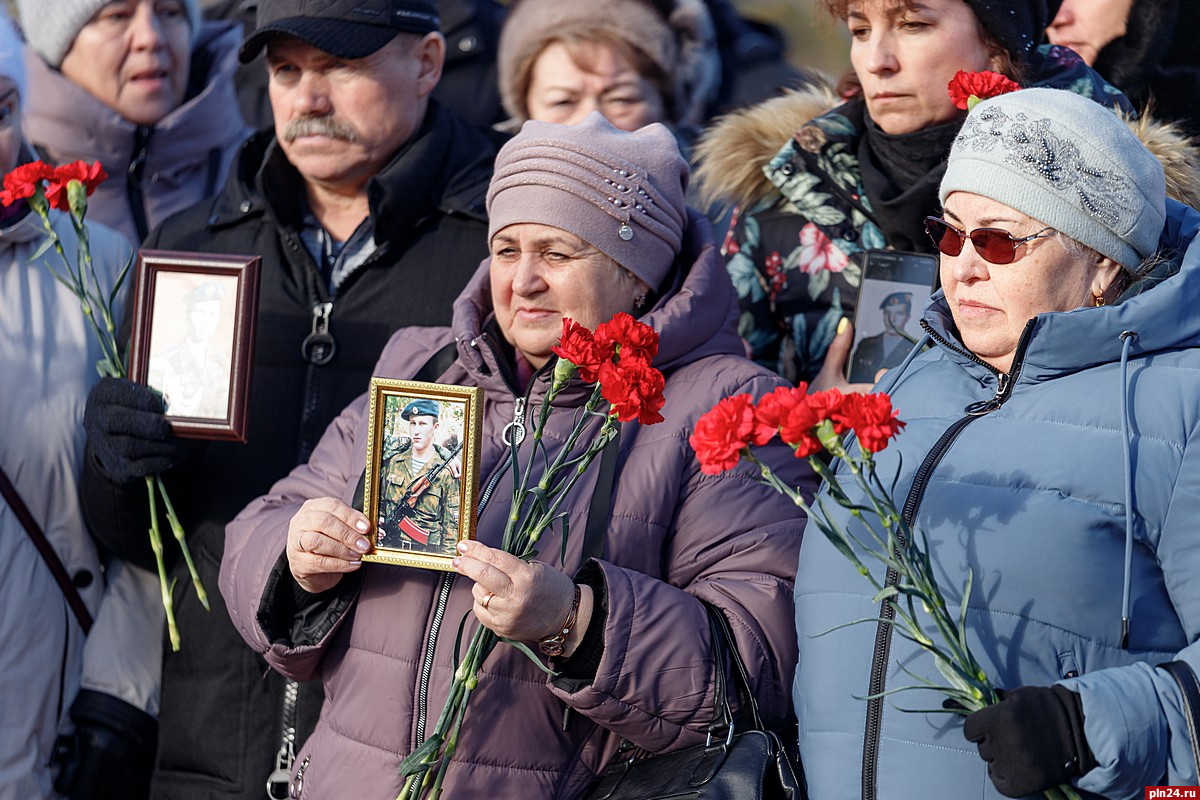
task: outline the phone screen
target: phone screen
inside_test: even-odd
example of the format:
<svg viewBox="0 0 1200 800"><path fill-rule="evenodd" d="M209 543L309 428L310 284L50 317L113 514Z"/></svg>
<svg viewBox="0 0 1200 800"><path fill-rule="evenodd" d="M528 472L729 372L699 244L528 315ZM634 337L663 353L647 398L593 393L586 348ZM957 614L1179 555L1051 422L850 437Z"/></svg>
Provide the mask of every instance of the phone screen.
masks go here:
<svg viewBox="0 0 1200 800"><path fill-rule="evenodd" d="M922 334L919 324L921 312L933 291L938 271L938 259L932 255L904 251L870 250L866 256L854 321L854 340L847 364L846 378L852 383L874 383L879 370L895 367L903 361Z"/></svg>

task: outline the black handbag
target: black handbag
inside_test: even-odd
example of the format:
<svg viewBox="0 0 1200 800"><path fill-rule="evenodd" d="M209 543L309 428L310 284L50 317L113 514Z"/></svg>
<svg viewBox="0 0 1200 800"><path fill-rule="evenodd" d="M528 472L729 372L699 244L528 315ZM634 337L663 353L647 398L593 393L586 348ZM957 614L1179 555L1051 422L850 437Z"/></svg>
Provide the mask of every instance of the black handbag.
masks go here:
<svg viewBox="0 0 1200 800"><path fill-rule="evenodd" d="M714 718L709 726L706 743L677 752L638 759L624 759L610 767L586 796L584 800L655 800L659 798L693 798L700 800L803 800L806 796L802 780L776 734L764 728L750 686L746 669L735 646L727 620L719 610L706 603L716 658ZM731 665L741 704L740 708L749 721L736 729L728 698L724 665L725 660Z"/></svg>

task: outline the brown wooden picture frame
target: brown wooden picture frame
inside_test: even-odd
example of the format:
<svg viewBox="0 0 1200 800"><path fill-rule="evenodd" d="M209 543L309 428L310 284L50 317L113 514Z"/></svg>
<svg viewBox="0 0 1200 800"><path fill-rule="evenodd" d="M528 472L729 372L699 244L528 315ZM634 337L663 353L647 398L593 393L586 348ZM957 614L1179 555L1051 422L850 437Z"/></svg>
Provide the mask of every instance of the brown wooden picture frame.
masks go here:
<svg viewBox="0 0 1200 800"><path fill-rule="evenodd" d="M368 437L363 497L363 510L375 523L372 533L373 550L363 555L362 560L448 571L452 571L457 542L475 537L483 399L482 388L378 378L372 378L369 392Z"/></svg>
<svg viewBox="0 0 1200 800"><path fill-rule="evenodd" d="M261 260L259 256L144 250L139 253L135 276L133 325L129 359L130 379L159 389L167 403L167 417L178 437L245 441L256 326Z"/></svg>

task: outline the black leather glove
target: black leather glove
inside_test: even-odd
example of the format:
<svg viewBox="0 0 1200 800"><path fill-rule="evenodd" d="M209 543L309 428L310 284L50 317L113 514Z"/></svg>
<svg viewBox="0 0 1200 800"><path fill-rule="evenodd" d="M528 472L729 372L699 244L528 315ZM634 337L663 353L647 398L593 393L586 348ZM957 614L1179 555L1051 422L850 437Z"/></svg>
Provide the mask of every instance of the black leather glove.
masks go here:
<svg viewBox="0 0 1200 800"><path fill-rule="evenodd" d="M988 765L988 774L999 792L1008 797L1018 798L1060 785L1089 771L1097 765L1084 734L1084 717L1080 695L1058 684L1050 687L1021 687L1006 693L1000 702L970 714L964 721L964 737L978 746L979 754Z"/></svg>
<svg viewBox="0 0 1200 800"><path fill-rule="evenodd" d="M141 710L112 695L82 688L69 711L75 726L74 734L60 738L56 748L54 789L72 800L145 800L149 794L150 778L154 763L158 725L156 720Z"/></svg>
<svg viewBox="0 0 1200 800"><path fill-rule="evenodd" d="M84 420L88 449L105 475L117 484L162 473L184 460L189 452L188 444L174 435L164 414L165 406L160 394L152 388L123 379L105 377L94 385L87 398Z"/></svg>

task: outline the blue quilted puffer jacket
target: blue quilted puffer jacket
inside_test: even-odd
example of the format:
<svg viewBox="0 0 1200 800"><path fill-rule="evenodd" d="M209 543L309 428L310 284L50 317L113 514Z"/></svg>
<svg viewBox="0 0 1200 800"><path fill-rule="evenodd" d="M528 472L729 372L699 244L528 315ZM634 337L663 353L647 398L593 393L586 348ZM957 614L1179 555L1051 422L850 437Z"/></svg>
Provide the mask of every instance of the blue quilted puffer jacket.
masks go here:
<svg viewBox="0 0 1200 800"><path fill-rule="evenodd" d="M915 503L915 526L926 532L941 586L956 614L968 568L974 577L967 618L973 650L998 687L1061 683L1082 696L1087 740L1099 765L1075 782L1086 797L1141 798L1145 786L1197 782L1177 685L1157 664L1180 658L1200 668L1200 377L1200 214L1171 201L1163 245L1176 255L1166 277L1112 306L1043 314L1028 323L1009 374L1001 375L961 348L944 298L938 292L925 310L926 350L888 374L878 388L890 393L907 427L877 461L884 483L899 472L893 497ZM800 726L800 750L813 799L874 798L881 800L999 798L974 747L963 739L960 716L900 710L941 708L941 695L917 689L867 704L873 666L883 671L882 691L913 685L918 675L942 683L929 656L872 622L830 629L880 613L869 585L825 539L814 532L803 542L796 588L800 659L793 689Z"/></svg>

